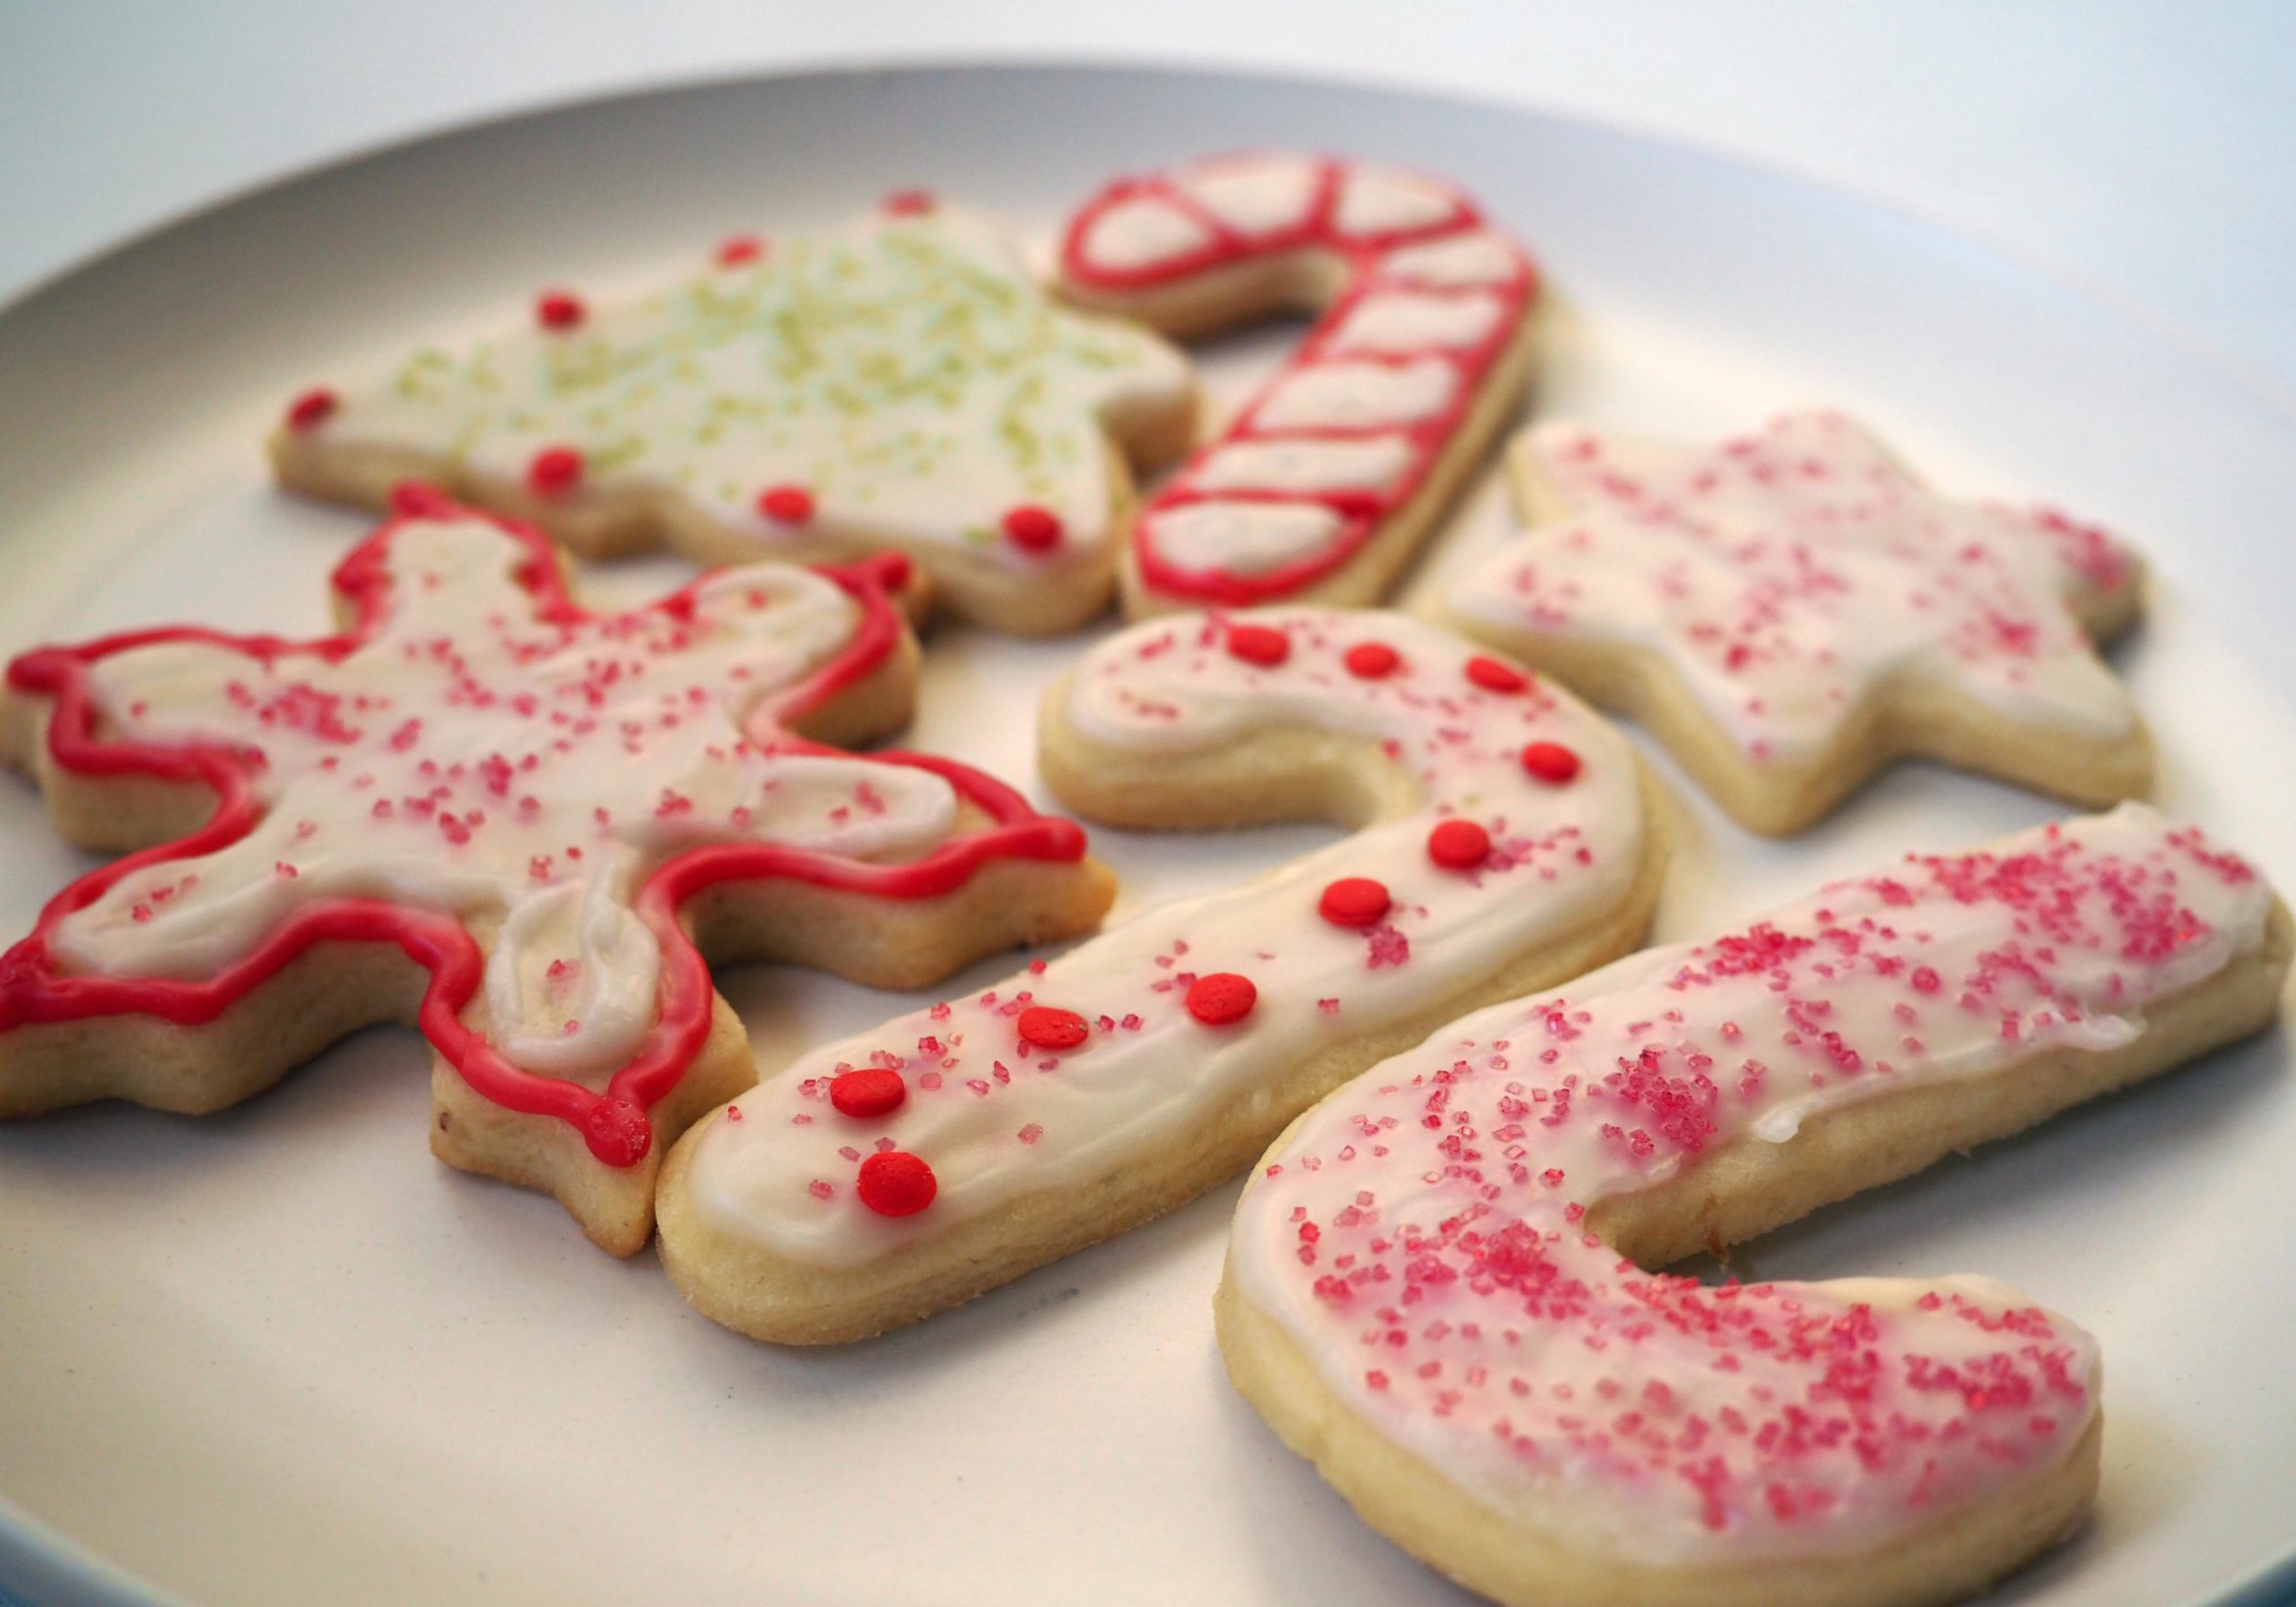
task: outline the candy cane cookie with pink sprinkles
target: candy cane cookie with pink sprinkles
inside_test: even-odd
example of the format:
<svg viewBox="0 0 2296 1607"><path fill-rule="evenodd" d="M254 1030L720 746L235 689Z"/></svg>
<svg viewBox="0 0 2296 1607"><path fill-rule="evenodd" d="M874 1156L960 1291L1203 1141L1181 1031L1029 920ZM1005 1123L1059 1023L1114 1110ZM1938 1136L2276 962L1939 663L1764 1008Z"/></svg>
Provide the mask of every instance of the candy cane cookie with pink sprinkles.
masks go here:
<svg viewBox="0 0 2296 1607"><path fill-rule="evenodd" d="M578 553L596 559L663 545L699 562L850 562L883 550L906 552L951 612L994 629L1031 635L1069 630L1107 610L1118 550L1135 510L1132 469L1157 466L1185 451L1192 428L1196 387L1181 354L1144 329L1060 307L1022 265L1015 241L997 224L907 190L866 216L828 229L735 238L666 285L625 296L541 289L523 325L465 344L425 346L368 383L309 388L290 404L270 443L280 482L325 498L379 505L400 480L417 476L540 526Z"/></svg>
<svg viewBox="0 0 2296 1607"><path fill-rule="evenodd" d="M1143 510L1120 569L1128 614L1291 601L1355 605L1378 601L1417 551L1518 403L1531 370L1537 274L1528 254L1453 187L1413 172L1335 159L1266 153L1218 157L1167 173L1115 182L1086 204L1066 225L1060 258L1060 290L1078 305L1131 316L1175 336L1226 328L1274 310L1296 308L1321 314L1292 360Z"/></svg>
<svg viewBox="0 0 2296 1607"><path fill-rule="evenodd" d="M2095 807L2144 795L2152 777L2152 742L2127 694L2095 649L2135 623L2141 608L2141 560L2112 535L2050 508L1951 500L1929 490L1871 435L1839 412L1793 413L1707 447L1678 447L1561 424L1538 425L1517 439L1509 460L1527 532L1452 578L1439 611L1455 629L1521 656L1595 701L1646 725L1732 818L1757 832L1790 835L1823 816L1879 769L1903 756L1926 756Z"/></svg>
<svg viewBox="0 0 2296 1607"><path fill-rule="evenodd" d="M2245 861L2137 804L1962 853L1914 855L1710 940L1644 951L1550 994L1474 1013L1356 1079L1297 1120L1265 1155L1239 1203L1216 1316L1233 1382L1373 1526L1468 1587L1516 1607L1904 1607L1968 1595L2066 1536L2090 1504L2100 1476L2099 1345L2077 1325L1989 1278L1970 1275L1715 1285L1642 1270L1747 1238L2258 1030L2275 1016L2295 935L2281 901Z"/></svg>
<svg viewBox="0 0 2296 1607"><path fill-rule="evenodd" d="M705 957L793 960L883 986L925 986L987 951L1091 930L1113 899L1113 878L1086 856L1083 833L975 770L917 754L848 754L822 743L878 739L907 720L919 655L897 598L909 567L898 554L828 572L770 562L712 572L643 608L596 614L578 606L546 538L407 486L397 514L345 557L333 580L344 632L305 641L172 626L30 652L10 664L0 705L0 754L39 778L57 828L83 847L136 851L69 884L0 960L0 1118L111 1097L187 1115L219 1110L273 1085L297 1064L368 1023L408 1019L432 1046L432 1150L448 1163L552 1193L603 1248L633 1255L651 1234L654 1183L670 1138L755 1078L744 1024L715 991Z"/></svg>
<svg viewBox="0 0 2296 1607"><path fill-rule="evenodd" d="M928 1316L1175 1207L1247 1165L1289 1118L1332 1087L1467 1008L1583 972L1640 942L1662 874L1664 851L1643 768L1621 735L1570 696L1433 626L1393 613L1293 607L1149 621L1103 642L1048 693L1040 725L1041 767L1056 795L1078 812L1129 827L1204 830L1307 818L1354 825L1356 834L1245 885L1163 904L995 986L937 1003L806 1055L703 1120L671 1154L661 1189L660 1247L673 1279L712 1318L762 1340L813 1343L861 1338Z"/></svg>

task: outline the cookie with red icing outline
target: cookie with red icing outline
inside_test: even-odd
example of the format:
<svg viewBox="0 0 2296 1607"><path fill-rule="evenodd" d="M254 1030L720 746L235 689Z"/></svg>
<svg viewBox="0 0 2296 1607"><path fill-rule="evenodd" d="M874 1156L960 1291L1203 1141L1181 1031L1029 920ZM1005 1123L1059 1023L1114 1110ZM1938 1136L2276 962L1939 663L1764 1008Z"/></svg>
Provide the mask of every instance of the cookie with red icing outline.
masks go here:
<svg viewBox="0 0 2296 1607"><path fill-rule="evenodd" d="M661 1185L659 1245L673 1280L710 1317L761 1340L809 1343L857 1339L922 1318L1178 1205L1243 1168L1292 1115L1333 1086L1465 1009L1574 975L1639 942L1661 881L1665 845L1644 769L1622 735L1569 695L1438 628L1393 613L1292 607L1149 621L1101 643L1047 695L1039 728L1040 767L1057 796L1085 815L1142 830L1211 830L1306 817L1353 826L1355 834L1246 884L1156 906L1051 960L810 1053L698 1125L674 1151Z"/></svg>
<svg viewBox="0 0 2296 1607"><path fill-rule="evenodd" d="M897 556L823 571L770 562L713 572L643 609L595 615L573 603L546 538L416 490L335 572L343 634L306 641L170 627L27 653L8 666L0 750L40 781L57 829L82 847L135 851L65 887L0 962L0 1116L22 1116L106 1097L196 1115L248 1098L341 1037L374 1021L411 1020L434 1049L432 1148L445 1161L553 1194L602 1247L630 1255L649 1237L654 1181L670 1139L755 1078L743 1025L714 992L705 958L790 960L883 986L921 986L989 951L1088 930L1110 903L1113 884L1072 822L1036 815L1013 792L969 769L916 754L854 755L822 744L876 739L908 719L918 654L897 601L908 565Z"/></svg>
<svg viewBox="0 0 2296 1607"><path fill-rule="evenodd" d="M2049 508L1954 501L1930 491L1868 433L1838 412L1781 414L1759 430L1697 449L1627 439L1567 424L1539 425L1519 437L1509 456L1527 533L1457 574L1444 592L1439 612L1457 628L1540 665L1588 697L1647 725L1731 817L1757 832L1790 835L1822 817L1877 769L1902 756L1926 756L2089 805L2105 805L2148 791L2153 757L2144 722L2094 647L2127 630L2141 612L2141 560L2118 540Z"/></svg>
<svg viewBox="0 0 2296 1607"><path fill-rule="evenodd" d="M1453 187L1415 172L1336 159L1258 152L1212 159L1164 174L1117 181L1084 204L1067 223L1060 261L1060 289L1077 304L1133 317L1176 336L1225 328L1274 310L1297 308L1320 315L1292 361L1143 509L1121 569L1127 613L1295 601L1352 605L1379 601L1421 545L1517 405L1531 369L1537 274L1527 253Z"/></svg>
<svg viewBox="0 0 2296 1607"><path fill-rule="evenodd" d="M1961 854L1917 855L1707 941L1648 950L1552 993L1469 1015L1352 1081L1296 1121L1268 1152L1239 1201L1216 1314L1233 1383L1372 1524L1461 1583L1515 1607L1904 1607L1970 1594L2057 1541L2083 1516L2100 1478L2099 1348L2083 1329L1992 1280L1973 1275L1718 1285L1641 1270L1749 1237L2260 1029L2275 1015L2296 938L2286 909L2248 863L2135 804Z"/></svg>
<svg viewBox="0 0 2296 1607"><path fill-rule="evenodd" d="M293 402L270 443L281 482L319 496L375 505L409 476L434 481L480 504L535 522L585 557L665 546L700 562L848 562L887 549L909 553L951 611L998 630L1033 634L1069 630L1107 608L1117 552L1134 516L1133 466L1154 466L1185 449L1193 417L1194 382L1181 356L1146 331L1051 303L997 226L909 191L845 227L732 240L689 276L648 293L610 298L553 289L538 293L525 326L455 351L429 346L361 387L310 390Z"/></svg>

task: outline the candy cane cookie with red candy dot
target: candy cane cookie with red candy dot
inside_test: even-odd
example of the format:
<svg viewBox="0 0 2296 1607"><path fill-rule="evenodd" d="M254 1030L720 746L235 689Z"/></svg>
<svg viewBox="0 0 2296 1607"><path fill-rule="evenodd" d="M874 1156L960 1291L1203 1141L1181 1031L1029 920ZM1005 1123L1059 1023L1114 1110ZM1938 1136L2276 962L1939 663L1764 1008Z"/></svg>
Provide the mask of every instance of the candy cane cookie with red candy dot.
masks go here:
<svg viewBox="0 0 2296 1607"><path fill-rule="evenodd" d="M1131 316L1175 336L1223 328L1278 308L1321 313L1293 359L1142 511L1121 568L1127 613L1299 600L1343 604L1377 602L1418 549L1514 408L1530 373L1537 274L1527 253L1452 187L1416 173L1338 160L1273 153L1220 157L1162 175L1117 181L1084 205L1067 224L1060 259L1061 290L1074 303Z"/></svg>
<svg viewBox="0 0 2296 1607"><path fill-rule="evenodd" d="M855 756L822 744L878 738L908 719L918 653L893 596L908 564L893 554L841 571L766 563L714 572L640 610L595 615L575 605L544 537L406 487L401 512L346 556L333 580L344 634L307 641L168 627L30 652L11 664L0 708L0 752L40 780L57 829L84 847L138 850L66 886L0 962L0 1116L22 1116L106 1097L196 1115L248 1098L341 1037L377 1021L412 1020L434 1049L432 1148L445 1161L552 1193L604 1249L631 1255L649 1237L654 1181L669 1139L755 1078L742 1023L715 994L703 957L790 960L885 986L923 986L987 951L1090 929L1114 890L1074 823L1035 815L1013 792L964 767L911 754Z"/></svg>
<svg viewBox="0 0 2296 1607"><path fill-rule="evenodd" d="M1234 1384L1374 1526L1467 1586L1518 1607L1901 1606L1967 1595L2063 1537L2087 1507L2100 1476L2099 1348L2079 1326L1981 1276L1715 1285L1641 1270L1746 1238L2257 1030L2274 1017L2292 946L2289 915L2254 869L2191 830L2134 804L1966 853L1912 856L1876 875L1841 882L1722 937L1640 952L1548 995L1472 1014L1359 1077L1295 1122L1266 1155L1239 1202L1216 1311Z"/></svg>
<svg viewBox="0 0 2296 1607"><path fill-rule="evenodd" d="M293 489L372 506L408 476L433 480L477 503L533 521L585 557L664 545L700 562L848 562L884 549L909 553L953 612L995 629L1032 634L1069 630L1109 606L1118 549L1135 513L1131 466L1153 467L1185 450L1193 420L1194 382L1180 354L1138 327L1065 309L1048 300L1001 229L917 192L902 192L869 216L836 229L730 240L694 273L647 294L596 299L559 288L538 293L525 326L456 350L427 346L370 385L309 390L293 402L270 442L277 478Z"/></svg>
<svg viewBox="0 0 2296 1607"><path fill-rule="evenodd" d="M1041 768L1057 796L1082 813L1135 828L1207 830L1303 818L1345 822L1356 835L1242 886L1160 905L1051 961L810 1054L700 1123L672 1154L662 1188L660 1245L672 1277L700 1310L744 1333L785 1343L848 1341L921 1318L1173 1208L1247 1165L1285 1121L1333 1086L1469 1006L1577 973L1634 947L1645 930L1665 858L1640 766L1622 737L1577 701L1438 628L1387 612L1290 608L1148 621L1100 644L1048 692L1040 725Z"/></svg>
<svg viewBox="0 0 2296 1607"><path fill-rule="evenodd" d="M1596 702L1647 725L1731 817L1755 831L1789 835L1823 816L1876 770L1903 755L1924 755L2096 807L2144 794L2152 778L2152 742L2128 695L2095 649L2135 623L2142 607L2141 560L2111 535L2049 508L1950 500L1930 491L1868 432L1838 412L1793 413L1709 447L1683 447L1606 435L1574 425L1538 425L1518 439L1509 459L1527 531L1451 581L1439 612L1457 630L1524 656Z"/></svg>

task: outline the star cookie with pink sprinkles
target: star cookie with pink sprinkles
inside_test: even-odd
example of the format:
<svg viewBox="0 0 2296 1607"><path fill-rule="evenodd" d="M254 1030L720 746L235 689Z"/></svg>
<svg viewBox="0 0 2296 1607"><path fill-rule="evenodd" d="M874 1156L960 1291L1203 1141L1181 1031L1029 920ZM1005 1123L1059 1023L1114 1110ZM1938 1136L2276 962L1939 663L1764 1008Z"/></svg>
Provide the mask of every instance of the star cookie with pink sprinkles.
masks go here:
<svg viewBox="0 0 2296 1607"><path fill-rule="evenodd" d="M2049 508L1951 500L1927 489L1866 430L1839 413L1806 411L1702 449L1651 444L1559 423L1526 431L1510 455L1527 533L1457 574L1445 589L1440 611L1458 629L1526 659L1648 726L1729 815L1758 832L1790 835L1825 815L1878 769L1901 756L1926 756L2079 803L2099 806L2145 793L2152 773L2151 739L2126 691L2095 650L2134 623L2140 611L2140 560L2113 536Z"/></svg>
<svg viewBox="0 0 2296 1607"><path fill-rule="evenodd" d="M360 1026L408 1018L434 1049L432 1149L448 1162L552 1193L604 1248L632 1254L651 1233L654 1181L667 1140L755 1079L742 1023L715 994L704 957L794 960L883 986L922 986L989 951L1088 930L1109 905L1113 885L1072 822L1039 816L1013 791L967 768L917 754L856 755L822 744L876 739L908 719L918 651L896 598L909 567L897 554L839 571L768 562L714 572L642 609L595 614L575 604L545 537L406 487L401 512L347 555L333 578L343 634L305 641L175 626L33 651L8 665L0 750L42 782L57 828L81 846L136 851L67 885L0 962L0 1116L25 1116L105 1097L191 1114L235 1104Z"/></svg>

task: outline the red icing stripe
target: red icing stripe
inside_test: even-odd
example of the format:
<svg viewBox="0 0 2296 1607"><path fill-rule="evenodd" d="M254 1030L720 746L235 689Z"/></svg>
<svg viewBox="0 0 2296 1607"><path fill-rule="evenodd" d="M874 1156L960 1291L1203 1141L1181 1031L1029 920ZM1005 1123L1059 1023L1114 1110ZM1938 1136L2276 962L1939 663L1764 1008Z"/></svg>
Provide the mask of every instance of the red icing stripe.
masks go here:
<svg viewBox="0 0 2296 1607"><path fill-rule="evenodd" d="M1318 162L1309 199L1296 219L1250 235L1233 228L1179 187L1179 174L1118 180L1085 204L1069 221L1062 243L1062 272L1070 282L1091 291L1124 295L1169 289L1196 277L1298 251L1337 255L1347 265L1344 287L1323 313L1291 361L1261 390L1222 437L1198 450L1168 487L1144 508L1134 529L1135 556L1142 579L1151 591L1203 604L1246 606L1293 596L1350 561L1418 494L1445 446L1460 430L1486 378L1512 339L1539 286L1535 267L1518 246L1518 270L1504 281L1446 286L1387 269L1387 258L1399 248L1429 245L1487 230L1474 202L1454 192L1451 215L1429 223L1389 230L1346 232L1336 222L1340 187L1353 164L1327 158ZM1400 366L1436 359L1456 370L1450 400L1439 413L1414 421L1362 426L1277 427L1261 421L1268 401L1285 382L1335 356L1337 332L1366 297L1391 290L1449 300L1489 300L1496 304L1489 334L1467 346L1348 352L1347 362ZM1336 515L1339 526L1319 548L1258 574L1184 567L1161 551L1154 538L1158 515L1178 508L1217 502L1308 505ZM1404 466L1384 487L1300 491L1265 488L1199 486L1196 480L1208 459L1239 442L1397 439L1407 447ZM1101 216L1120 204L1146 198L1179 209L1205 230L1205 243L1137 266L1116 267L1091 261L1086 240ZM1202 175L1268 158L1216 158L1190 171Z"/></svg>
<svg viewBox="0 0 2296 1607"><path fill-rule="evenodd" d="M415 497L344 557L332 580L354 613L348 632L307 641L181 627L146 630L26 653L7 665L13 691L53 699L47 743L58 768L86 777L142 776L207 786L218 798L213 815L193 835L126 856L68 884L46 905L31 934L0 956L0 1029L136 1012L188 1027L211 1021L315 944L330 941L394 943L431 975L417 1016L422 1034L483 1098L512 1110L554 1117L578 1128L598 1160L614 1167L636 1164L652 1145L647 1110L674 1090L708 1036L712 1013L710 973L676 917L684 900L718 882L780 879L896 900L935 897L961 887L986 864L1003 858L1072 863L1083 856L1085 835L1073 821L1037 814L1015 790L953 760L898 751L843 757L925 769L941 777L994 822L909 864L878 864L771 844L711 845L667 858L643 882L634 904L662 951L657 1020L637 1055L599 1091L514 1066L460 1019L482 981L484 954L454 916L370 899L325 899L299 908L243 959L205 981L66 974L55 969L48 946L56 925L127 876L155 864L212 854L245 836L261 818L247 754L221 747L104 740L94 734L89 668L110 656L159 642L196 642L234 650L267 663L299 654L339 662L378 630L390 608L387 546L408 523L457 510L441 497ZM770 716L784 722L819 706L883 665L900 639L901 620L892 598L911 572L907 558L892 553L821 572L855 598L862 618L844 650L773 702ZM593 617L571 601L555 551L537 530L470 509L530 549L514 575L544 623L577 624ZM700 579L638 612L691 613ZM775 751L840 752L787 736L769 744Z"/></svg>

